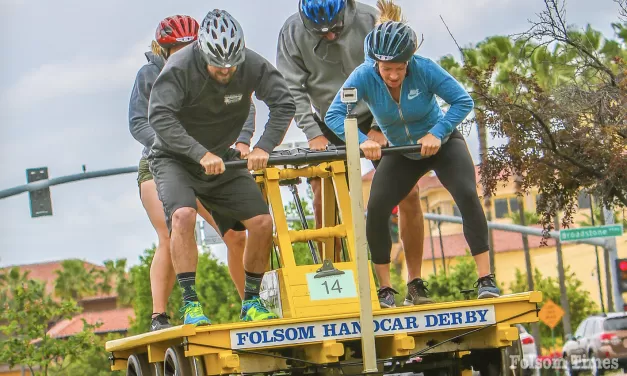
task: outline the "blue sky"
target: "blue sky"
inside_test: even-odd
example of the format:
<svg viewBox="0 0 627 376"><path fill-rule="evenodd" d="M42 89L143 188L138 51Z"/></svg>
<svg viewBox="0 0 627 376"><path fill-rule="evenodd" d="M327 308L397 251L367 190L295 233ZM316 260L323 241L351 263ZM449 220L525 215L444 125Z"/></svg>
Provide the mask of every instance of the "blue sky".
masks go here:
<svg viewBox="0 0 627 376"><path fill-rule="evenodd" d="M285 19L297 10L298 0L251 1L247 0L215 0L209 3L194 1L130 1L114 0L103 2L68 0L28 2L24 0L0 0L0 45L4 46L0 76L0 190L25 183L25 168L48 166L51 177L79 173L84 163L90 171L137 164L142 148L128 133L127 113L129 96L137 70L145 63L144 53L148 48L158 21L171 14L188 14L200 20L213 8L225 8L238 19L244 28L248 45L274 63L278 32ZM51 188L55 216L31 219L26 194L0 200L0 266L56 260L76 257L99 263L108 258L126 258L134 265L143 250L157 240L139 200L135 174L120 176L91 180ZM543 6L542 0L442 0L436 1L398 0L412 26L426 38L419 53L435 60L446 54L457 55L455 46L438 16L443 16L459 43L465 46L476 43L490 35L522 32ZM567 22L583 27L588 23L612 37L610 23L616 20L618 6L611 0L569 0L567 4ZM254 140L261 134L267 115L266 105L257 102L257 130ZM303 134L293 124L285 140L305 140ZM467 138L472 154L477 157L476 133L472 129ZM373 6L376 0L362 1Z"/></svg>

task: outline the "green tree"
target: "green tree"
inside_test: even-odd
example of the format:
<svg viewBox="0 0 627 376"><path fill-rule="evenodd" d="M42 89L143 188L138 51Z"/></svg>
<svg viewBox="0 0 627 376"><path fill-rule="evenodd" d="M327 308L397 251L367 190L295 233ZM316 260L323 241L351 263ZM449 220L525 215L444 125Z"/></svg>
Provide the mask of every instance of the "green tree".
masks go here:
<svg viewBox="0 0 627 376"><path fill-rule="evenodd" d="M571 316L571 324L574 329L588 316L598 311L598 307L590 296L590 293L582 288L583 282L576 277L574 272L570 272L570 267L565 267L565 282ZM534 269L534 278L535 290L542 292L544 302L551 300L559 305L560 299L560 288L557 279L543 276L539 269ZM512 293L517 293L527 291L527 278L525 273L516 268L515 279L509 286ZM541 323L540 328L541 328L542 345L548 348L551 344L551 329L547 326ZM563 333L562 321L554 329L555 333Z"/></svg>
<svg viewBox="0 0 627 376"><path fill-rule="evenodd" d="M540 219L537 213L535 212L531 212L525 211L524 213L525 219L525 225L529 226L535 224L539 223ZM509 217L515 225L516 224L521 224L520 215L520 213L516 211L517 212L512 212L509 216Z"/></svg>
<svg viewBox="0 0 627 376"><path fill-rule="evenodd" d="M53 337L48 334L49 324L65 319L69 319L81 312L81 308L72 300L64 300L58 301L45 292L45 283L29 278L27 272L22 274L17 267L0 274L0 324L0 333L3 338L0 342L0 363L8 364L12 367L19 365L27 366L32 375L40 376L47 376L51 367L56 367L67 357L78 358L98 345L97 337L93 333L94 325L90 325L85 322L82 331L70 337L62 339Z"/></svg>
<svg viewBox="0 0 627 376"><path fill-rule="evenodd" d="M139 334L148 331L150 326L152 312L152 298L150 280L150 268L154 255L157 246L153 244L151 248L145 249L143 254L139 256L139 263L130 269L130 282L134 293L132 303L136 318L131 322L130 334ZM171 318L171 323L175 325L181 324L179 309L181 308L182 296L180 289L176 285L169 298L166 311Z"/></svg>
<svg viewBox="0 0 627 376"><path fill-rule="evenodd" d="M559 211L564 213L563 226L570 224L575 210L579 191L584 188L602 200L604 206L627 205L627 154L625 150L627 127L624 122L626 116L627 82L624 42L606 39L589 26L582 32L566 24L562 2L558 0L545 0L546 8L533 23L532 28L518 39L534 47L535 67L531 63L530 70L510 71L509 80L513 90L495 92L492 78L499 63L494 59L487 70L465 65L465 73L473 83L473 96L482 104L475 109L486 121L486 126L495 134L508 139L508 143L491 149L481 173L482 185L492 193L500 182L518 174L522 177L522 188L525 193L533 185L538 187L541 194L537 209L541 216L541 224L548 230L553 228L553 219ZM564 69L560 80L549 80L544 76L553 74L552 69ZM543 54L542 48L550 43L554 46L552 54ZM560 64L543 62L552 59ZM547 64L553 66L543 72Z"/></svg>
<svg viewBox="0 0 627 376"><path fill-rule="evenodd" d="M448 274L440 273L436 275L430 275L427 280L429 292L430 296L437 302L453 301L458 300L464 300L465 297L461 290L469 290L474 288L474 285L478 277L477 273L476 264L467 249L466 256L458 257L455 265L448 267Z"/></svg>
<svg viewBox="0 0 627 376"><path fill-rule="evenodd" d="M116 260L108 260L104 261L104 269L101 269L96 272L97 278L96 290L104 294L109 294L115 289L117 297L118 306L130 306L133 298L133 288L132 283L127 273L127 259L118 259Z"/></svg>
<svg viewBox="0 0 627 376"><path fill-rule="evenodd" d="M200 253L198 261L196 276L196 286L200 301L203 305L203 310L213 323L225 323L238 321L241 308L241 302L235 286L230 277L227 266L210 253ZM155 251L155 245L151 249L146 249L144 253L140 258L140 263L132 268L130 272L134 294L132 304L136 316L132 323L130 331L133 334L143 333L149 330L152 312L152 298L150 284L150 267ZM182 314L180 310L182 306L182 294L177 282L168 300L167 313L171 318L170 322L174 325L182 325Z"/></svg>
<svg viewBox="0 0 627 376"><path fill-rule="evenodd" d="M61 269L56 271L57 276L55 280L55 294L58 298L65 299L71 299L77 301L82 298L95 295L97 293L96 280L98 273L94 268L86 269L83 261L75 259L64 260L61 264Z"/></svg>
<svg viewBox="0 0 627 376"><path fill-rule="evenodd" d="M122 376L126 373L122 371L110 371L111 364L109 358L110 354L105 351L105 342L122 338L121 334L115 334L111 333L105 337L99 338L96 345L89 348L79 357L66 357L64 361L59 366L51 368L49 372L49 376L69 376L78 375L101 376Z"/></svg>

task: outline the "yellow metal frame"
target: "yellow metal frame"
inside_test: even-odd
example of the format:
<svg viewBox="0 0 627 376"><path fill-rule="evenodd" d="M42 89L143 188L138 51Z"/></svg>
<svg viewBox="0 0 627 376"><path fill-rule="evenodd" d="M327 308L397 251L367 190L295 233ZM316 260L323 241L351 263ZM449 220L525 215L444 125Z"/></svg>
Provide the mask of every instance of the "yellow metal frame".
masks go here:
<svg viewBox="0 0 627 376"><path fill-rule="evenodd" d="M336 161L308 167L279 169L275 167L266 168L257 179L268 202L274 219L276 231L274 240L278 250L281 267L278 271L281 295L283 318L303 318L359 312L359 301L358 297L339 300L310 301L306 275L319 269L321 265L296 265L292 244L312 240L319 241L323 244L322 259L329 258L337 259L338 252L331 254L336 240L342 238L346 239L347 259L333 264L338 270L352 270L357 284L356 252L369 252L365 249L357 250L354 241L352 215L344 161ZM323 227L318 229L294 230L289 229L280 189L280 182L297 178L322 178L323 198ZM371 303L374 309L380 309L373 275L370 272ZM336 223L336 203L338 211L340 223Z"/></svg>
<svg viewBox="0 0 627 376"><path fill-rule="evenodd" d="M356 252L367 252L367 249L357 249L354 242L354 228L344 162L338 161L301 168L282 168L271 167L256 173L256 179L270 207L275 225L274 241L277 247L281 268L277 269L283 318L275 320L256 322L242 322L198 327L185 325L106 342L106 349L117 360L111 365L111 370L125 370L129 355L146 353L150 363L163 362L166 348L186 344L185 356L203 358L206 375L214 375L238 373L269 372L288 368L286 360L235 350L230 336L234 330L270 330L274 327L288 325L309 325L346 319L359 320L360 315L358 298L311 301L305 274L317 271L321 265L296 265L292 243L313 240L322 242L322 259L332 259L334 267L340 270L352 270L357 286ZM450 310L489 306L493 309L496 325L464 337L461 341L449 342L432 349L427 353L461 352L479 349L506 347L519 337L513 324L537 322L537 304L542 301L542 293L533 291L490 299L458 301L388 309L380 309L373 274L369 272L369 278L374 319L381 320L389 315L418 315L437 314ZM279 185L282 180L316 177L322 179L323 205L323 228L297 231L289 229ZM428 331L410 329L400 333L377 333L374 339L378 358L405 356L439 342L481 326L477 325L452 329L440 328ZM290 350L293 357L321 364L337 363L346 353L348 341L355 341L361 338L316 339L308 342L285 345L270 345L253 348L255 352L269 354ZM346 238L346 260L341 260L332 251L336 238Z"/></svg>

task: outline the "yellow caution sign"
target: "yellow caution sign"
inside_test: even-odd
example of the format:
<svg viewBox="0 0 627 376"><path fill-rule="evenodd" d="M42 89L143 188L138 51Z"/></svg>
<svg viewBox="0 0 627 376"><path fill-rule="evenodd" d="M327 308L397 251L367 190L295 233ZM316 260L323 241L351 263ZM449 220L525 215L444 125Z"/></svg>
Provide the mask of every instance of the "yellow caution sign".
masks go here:
<svg viewBox="0 0 627 376"><path fill-rule="evenodd" d="M539 312L538 316L541 321L552 329L558 325L564 314L564 312L562 308L549 299L543 306Z"/></svg>

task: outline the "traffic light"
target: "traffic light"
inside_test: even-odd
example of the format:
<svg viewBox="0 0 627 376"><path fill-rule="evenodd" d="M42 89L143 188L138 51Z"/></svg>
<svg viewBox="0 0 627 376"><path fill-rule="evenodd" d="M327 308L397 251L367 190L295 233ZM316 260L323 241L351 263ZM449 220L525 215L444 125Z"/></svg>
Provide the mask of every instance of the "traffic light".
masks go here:
<svg viewBox="0 0 627 376"><path fill-rule="evenodd" d="M627 292L627 259L617 259L616 262L616 270L618 285L619 289L621 293Z"/></svg>
<svg viewBox="0 0 627 376"><path fill-rule="evenodd" d="M29 192L30 205L31 213L31 217L52 216L52 206L49 187L38 190ZM47 167L43 167L39 168L26 169L27 178L27 182L30 183L42 180L48 179L48 171Z"/></svg>

